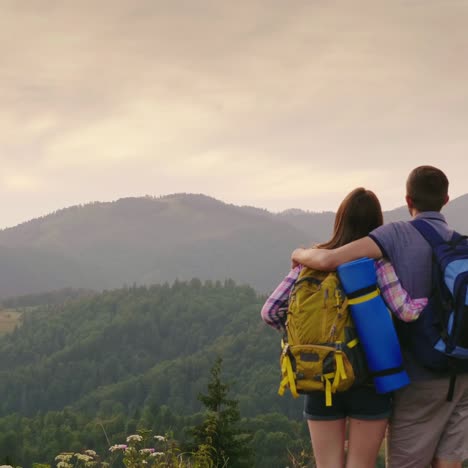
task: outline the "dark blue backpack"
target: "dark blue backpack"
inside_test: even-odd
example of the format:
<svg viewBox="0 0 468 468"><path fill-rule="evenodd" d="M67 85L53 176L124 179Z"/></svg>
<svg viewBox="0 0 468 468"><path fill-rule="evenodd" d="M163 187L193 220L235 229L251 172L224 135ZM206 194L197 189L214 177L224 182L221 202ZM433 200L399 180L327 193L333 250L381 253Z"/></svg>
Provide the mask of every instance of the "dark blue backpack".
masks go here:
<svg viewBox="0 0 468 468"><path fill-rule="evenodd" d="M456 374L468 372L468 237L455 232L449 241L445 241L429 223L421 219L417 219L410 222L421 234L431 246L433 251L432 272L432 291L428 304L416 321L408 323L399 322L398 327L402 342L420 364L429 369L451 374L448 401L452 398Z"/></svg>

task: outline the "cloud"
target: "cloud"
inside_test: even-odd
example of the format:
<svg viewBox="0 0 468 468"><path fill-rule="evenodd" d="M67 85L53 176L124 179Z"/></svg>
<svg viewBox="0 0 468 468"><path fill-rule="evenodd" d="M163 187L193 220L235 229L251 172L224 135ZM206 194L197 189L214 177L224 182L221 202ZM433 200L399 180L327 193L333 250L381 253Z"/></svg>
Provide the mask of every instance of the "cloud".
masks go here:
<svg viewBox="0 0 468 468"><path fill-rule="evenodd" d="M5 189L12 192L34 192L42 187L42 181L35 176L26 174L11 173L2 176L0 180L0 185Z"/></svg>

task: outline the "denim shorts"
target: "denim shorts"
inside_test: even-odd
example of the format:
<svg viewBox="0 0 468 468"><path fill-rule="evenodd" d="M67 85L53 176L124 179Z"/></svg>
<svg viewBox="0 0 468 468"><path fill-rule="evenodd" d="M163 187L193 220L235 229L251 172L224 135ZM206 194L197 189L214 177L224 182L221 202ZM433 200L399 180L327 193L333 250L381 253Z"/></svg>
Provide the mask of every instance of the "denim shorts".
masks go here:
<svg viewBox="0 0 468 468"><path fill-rule="evenodd" d="M320 391L308 393L305 397L304 406L304 418L311 420L335 420L342 419L347 417L364 420L373 420L386 419L390 417L392 406L392 398L391 394L377 394L375 388L370 385L361 385L350 389L344 392L337 392L332 395L332 406L327 407L325 403L325 392Z"/></svg>

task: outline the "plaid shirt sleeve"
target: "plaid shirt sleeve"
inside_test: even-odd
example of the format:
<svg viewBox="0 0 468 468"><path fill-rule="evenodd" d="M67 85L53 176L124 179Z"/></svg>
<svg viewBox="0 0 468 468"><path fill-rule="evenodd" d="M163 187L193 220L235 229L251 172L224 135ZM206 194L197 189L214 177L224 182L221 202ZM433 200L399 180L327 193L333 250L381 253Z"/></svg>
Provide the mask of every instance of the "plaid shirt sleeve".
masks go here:
<svg viewBox="0 0 468 468"><path fill-rule="evenodd" d="M377 279L381 294L388 307L396 317L405 322L410 322L417 319L428 302L428 298L420 298L412 299L407 292L402 286L390 261L384 259L380 259L375 262L376 267Z"/></svg>
<svg viewBox="0 0 468 468"><path fill-rule="evenodd" d="M279 330L283 330L285 325L289 296L292 288L299 275L302 268L301 266L297 266L296 268L292 269L289 273L268 298L262 308L261 313L262 320L267 324Z"/></svg>

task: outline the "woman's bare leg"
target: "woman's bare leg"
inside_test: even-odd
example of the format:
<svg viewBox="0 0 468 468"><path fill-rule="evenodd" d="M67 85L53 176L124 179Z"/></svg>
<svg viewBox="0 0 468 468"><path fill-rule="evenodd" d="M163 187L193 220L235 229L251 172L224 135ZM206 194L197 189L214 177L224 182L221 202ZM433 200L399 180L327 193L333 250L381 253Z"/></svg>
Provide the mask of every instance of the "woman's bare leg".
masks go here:
<svg viewBox="0 0 468 468"><path fill-rule="evenodd" d="M388 419L372 420L362 420L350 418L349 423L348 448L346 468L375 468L377 458L385 433L388 422Z"/></svg>
<svg viewBox="0 0 468 468"><path fill-rule="evenodd" d="M340 419L329 421L321 421L307 420L317 468L339 468L344 467L344 460L345 458L344 451L346 419Z"/></svg>

